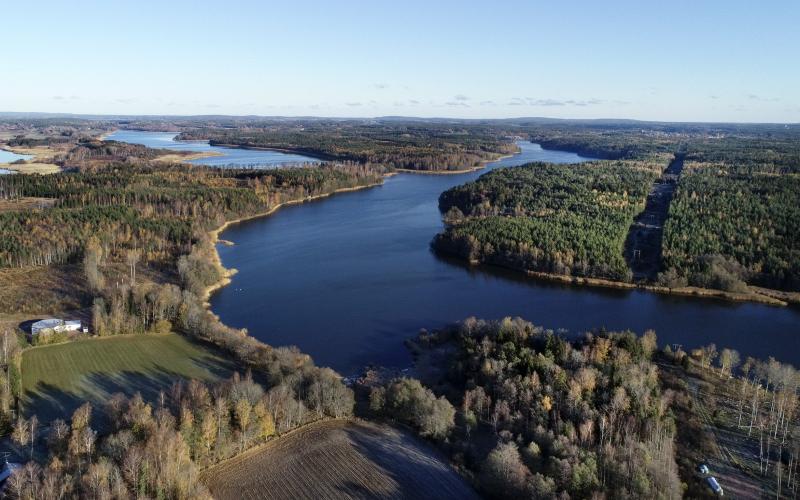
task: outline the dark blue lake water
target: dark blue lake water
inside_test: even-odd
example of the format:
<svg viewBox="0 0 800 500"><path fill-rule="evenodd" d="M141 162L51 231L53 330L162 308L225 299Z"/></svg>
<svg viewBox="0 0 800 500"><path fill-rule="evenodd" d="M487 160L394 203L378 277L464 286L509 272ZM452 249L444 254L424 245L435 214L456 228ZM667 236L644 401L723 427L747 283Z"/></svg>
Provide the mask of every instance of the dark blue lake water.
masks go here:
<svg viewBox="0 0 800 500"><path fill-rule="evenodd" d="M442 227L437 205L440 192L479 176L486 170L462 175L401 174L386 180L383 186L280 209L275 215L234 225L221 236L236 245L218 247L225 266L239 269L231 284L214 295L210 306L227 325L248 328L250 334L272 345L295 344L319 363L349 374L370 362L402 367L411 361L402 341L416 334L420 328L436 328L472 315L484 318L520 316L546 328L565 328L574 333L602 326L612 329L656 330L660 343L679 343L689 347L712 343L737 349L745 355L777 358L800 366L800 313L797 309L660 295L647 292L577 287L533 280L499 269L469 267L437 257L428 247L432 238ZM526 143L520 155L495 163L487 168L510 167L532 161L575 162L583 159L572 153L542 150L538 145Z"/></svg>
<svg viewBox="0 0 800 500"><path fill-rule="evenodd" d="M475 178L493 168L511 167L534 161L565 163L586 160L573 153L544 150L536 144L521 143L522 154L493 163L482 171L458 175L401 174L387 179L385 185L284 208L268 217L247 221L230 227L222 236L236 245L218 247L224 266L239 269L231 284L212 295L211 308L228 325L247 328L252 336L273 345L296 345L319 363L349 375L369 362L404 367L412 361L402 342L424 328L432 329L471 316L490 318L518 315L547 328L567 328L572 334L603 326L611 329L656 330L660 343L681 343L687 348L713 342L739 350L744 356L773 357L800 366L800 310L762 305L660 295L647 292L569 286L530 279L501 269L468 267L459 262L438 258L429 248L430 239L443 228L437 206L440 192Z"/></svg>

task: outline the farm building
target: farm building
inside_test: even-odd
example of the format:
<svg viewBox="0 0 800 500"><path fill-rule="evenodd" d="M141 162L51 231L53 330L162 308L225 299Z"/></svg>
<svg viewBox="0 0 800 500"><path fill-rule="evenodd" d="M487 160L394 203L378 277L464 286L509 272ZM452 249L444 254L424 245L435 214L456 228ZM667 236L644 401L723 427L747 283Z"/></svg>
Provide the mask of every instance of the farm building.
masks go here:
<svg viewBox="0 0 800 500"><path fill-rule="evenodd" d="M36 322L31 325L31 334L36 335L44 331L49 330L53 332L62 332L81 331L81 321L77 320L65 320L53 318L45 319Z"/></svg>

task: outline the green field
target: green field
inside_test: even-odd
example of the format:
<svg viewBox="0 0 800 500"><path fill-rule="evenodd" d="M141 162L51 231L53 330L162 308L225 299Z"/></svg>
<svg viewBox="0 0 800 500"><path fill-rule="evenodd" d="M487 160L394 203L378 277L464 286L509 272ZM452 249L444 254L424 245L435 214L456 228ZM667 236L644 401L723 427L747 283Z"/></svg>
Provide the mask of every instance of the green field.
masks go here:
<svg viewBox="0 0 800 500"><path fill-rule="evenodd" d="M161 390L167 391L177 379L198 379L209 381L229 377L234 369L233 363L214 351L177 334L161 335L137 335L90 339L63 344L30 349L23 353L22 366L23 391L22 402L24 412L29 415L36 414L43 423L56 418L69 417L75 408L87 401L98 407L111 395L119 391L130 396L139 391L146 400L155 400Z"/></svg>

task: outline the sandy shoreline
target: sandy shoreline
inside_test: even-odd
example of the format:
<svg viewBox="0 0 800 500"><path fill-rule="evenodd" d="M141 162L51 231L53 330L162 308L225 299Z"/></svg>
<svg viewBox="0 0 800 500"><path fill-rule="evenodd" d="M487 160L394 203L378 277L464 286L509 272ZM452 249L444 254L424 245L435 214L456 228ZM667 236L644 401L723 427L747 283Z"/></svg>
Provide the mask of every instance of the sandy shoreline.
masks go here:
<svg viewBox="0 0 800 500"><path fill-rule="evenodd" d="M331 162L342 161L330 156L318 153L311 153L301 150L295 150L286 148L270 147L248 146L234 144L222 143L211 145L209 140L209 144L213 147L220 147L224 148L248 150L261 151L270 151L295 155L306 156L310 159L309 163L326 162Z"/></svg>
<svg viewBox="0 0 800 500"><path fill-rule="evenodd" d="M41 151L37 152L36 148L27 148L11 147L7 145L1 145L0 149L16 154L30 156L34 157L20 164L8 163L0 163L0 169L2 169L22 174L48 174L57 173L63 170L59 166L47 161L51 160L53 155L49 153L45 156Z"/></svg>
<svg viewBox="0 0 800 500"><path fill-rule="evenodd" d="M300 204L311 201L328 197L338 193L351 192L379 186L383 184L383 179L381 181L361 186L357 186L337 189L331 192L288 201L279 204L264 212L227 221L217 228L208 232L214 250L213 255L214 264L222 271L222 278L217 282L205 288L201 297L201 299L206 307L210 307L209 299L213 292L226 286L230 283L232 277L237 273L237 269L226 269L223 264L216 246L220 241L219 235L232 225L240 223L245 221L268 216L285 206ZM388 177L394 174L385 174L384 177Z"/></svg>
<svg viewBox="0 0 800 500"><path fill-rule="evenodd" d="M207 152L185 153L181 154L180 152L165 154L154 159L154 161L161 162L172 162L188 164L193 160L211 157L225 156L224 154L216 151L209 151Z"/></svg>

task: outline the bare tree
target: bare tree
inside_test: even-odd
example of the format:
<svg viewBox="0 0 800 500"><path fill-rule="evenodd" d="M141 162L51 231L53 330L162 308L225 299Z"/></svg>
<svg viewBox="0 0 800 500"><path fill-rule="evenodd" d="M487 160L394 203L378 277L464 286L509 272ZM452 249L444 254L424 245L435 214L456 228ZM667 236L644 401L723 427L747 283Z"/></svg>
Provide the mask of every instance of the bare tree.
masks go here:
<svg viewBox="0 0 800 500"><path fill-rule="evenodd" d="M126 261L129 267L130 271L130 279L131 287L134 287L136 282L136 266L140 260L141 254L140 250L134 248L127 251L126 257Z"/></svg>

